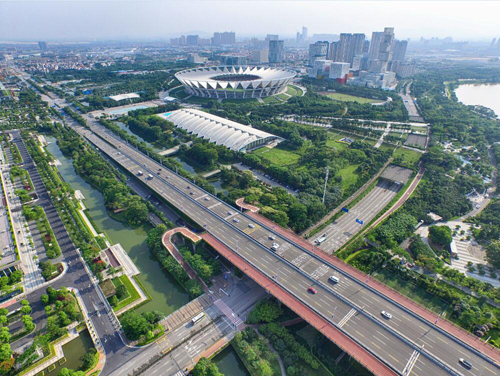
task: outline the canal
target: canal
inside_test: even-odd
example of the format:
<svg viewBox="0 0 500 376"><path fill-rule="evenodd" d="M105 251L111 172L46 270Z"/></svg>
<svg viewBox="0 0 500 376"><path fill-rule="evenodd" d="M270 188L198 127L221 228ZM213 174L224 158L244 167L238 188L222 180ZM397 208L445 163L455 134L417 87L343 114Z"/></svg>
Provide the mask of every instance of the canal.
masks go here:
<svg viewBox="0 0 500 376"><path fill-rule="evenodd" d="M83 365L82 358L89 350L94 347L92 340L88 331L86 329L79 333L79 336L67 343L62 346L63 353L67 361L62 364L55 362L56 368L50 371L47 369L44 370L45 374L54 375L58 375L62 368L66 368L74 370L77 370Z"/></svg>
<svg viewBox="0 0 500 376"><path fill-rule="evenodd" d="M213 362L218 366L220 372L225 375L230 376L250 376L250 373L246 369L243 363L232 346L229 345L213 358Z"/></svg>
<svg viewBox="0 0 500 376"><path fill-rule="evenodd" d="M113 243L120 243L129 255L140 271L138 278L151 296L152 300L138 308L138 312L153 310L158 310L163 312L167 315L189 302L189 296L173 277L162 269L159 263L149 252L146 242L147 234L151 227L147 225L136 228L132 228L110 217L105 207L102 194L77 175L73 167L72 160L63 155L53 137L45 137L49 143L47 150L62 164L57 167L65 180L76 190L80 190L85 198L85 204L88 209L87 213L91 216L99 231L105 232Z"/></svg>

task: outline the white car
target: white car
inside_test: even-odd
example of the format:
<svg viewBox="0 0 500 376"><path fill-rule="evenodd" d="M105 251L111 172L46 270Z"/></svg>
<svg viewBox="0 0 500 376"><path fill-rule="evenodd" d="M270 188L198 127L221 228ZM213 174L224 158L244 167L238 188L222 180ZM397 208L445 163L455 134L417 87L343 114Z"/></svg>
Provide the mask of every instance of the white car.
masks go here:
<svg viewBox="0 0 500 376"><path fill-rule="evenodd" d="M271 248L273 251L277 251L279 247L279 244L275 243L273 243L271 247Z"/></svg>
<svg viewBox="0 0 500 376"><path fill-rule="evenodd" d="M382 311L381 314L384 318L388 319L388 320L392 318L392 314L389 313L385 311Z"/></svg>
<svg viewBox="0 0 500 376"><path fill-rule="evenodd" d="M254 227L255 229L255 225L251 223L248 225L248 227L253 229Z"/></svg>
<svg viewBox="0 0 500 376"><path fill-rule="evenodd" d="M335 276L334 277L333 275L329 277L329 281L334 282L332 283L337 283L339 282L339 278Z"/></svg>
<svg viewBox="0 0 500 376"><path fill-rule="evenodd" d="M235 223L239 223L241 221L237 218L233 218L233 222Z"/></svg>
<svg viewBox="0 0 500 376"><path fill-rule="evenodd" d="M204 200L206 201L210 201L210 197L205 197Z"/></svg>
<svg viewBox="0 0 500 376"><path fill-rule="evenodd" d="M271 240L275 240L275 236L271 234L267 237Z"/></svg>

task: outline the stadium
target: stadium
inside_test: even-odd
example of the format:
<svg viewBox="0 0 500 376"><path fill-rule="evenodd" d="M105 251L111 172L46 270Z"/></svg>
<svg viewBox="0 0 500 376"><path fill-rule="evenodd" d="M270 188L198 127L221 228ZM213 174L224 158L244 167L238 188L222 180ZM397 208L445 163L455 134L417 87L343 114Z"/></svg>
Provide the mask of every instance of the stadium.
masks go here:
<svg viewBox="0 0 500 376"><path fill-rule="evenodd" d="M286 90L289 82L295 77L296 73L290 70L279 68L244 66L218 66L214 67L195 68L182 71L175 74L176 78L182 83L187 93L199 97L219 99L231 99L262 98L282 93Z"/></svg>

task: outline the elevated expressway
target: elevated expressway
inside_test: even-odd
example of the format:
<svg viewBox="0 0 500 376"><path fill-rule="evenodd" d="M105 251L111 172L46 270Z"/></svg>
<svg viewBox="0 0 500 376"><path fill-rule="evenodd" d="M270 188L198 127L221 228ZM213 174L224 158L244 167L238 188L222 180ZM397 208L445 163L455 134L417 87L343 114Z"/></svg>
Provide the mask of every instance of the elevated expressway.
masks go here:
<svg viewBox="0 0 500 376"><path fill-rule="evenodd" d="M311 323L310 316L314 315L321 323L317 328L356 358L376 375L415 375L419 376L460 375L494 376L500 373L500 353L492 349L485 355L472 346L451 335L346 273L285 237L225 203L136 150L95 122L89 129L74 125L75 130L113 160L202 227L213 237L254 268L254 272L267 277L269 284L299 303L290 307ZM458 363L459 358L465 358L474 365L469 371ZM341 279L338 284L329 284L328 277L335 275ZM381 317L382 309L394 315L389 321ZM269 247L275 242L281 245L275 253ZM317 294L308 293L308 287L316 288ZM365 353L365 357L359 357L359 348ZM299 305L308 311L296 309Z"/></svg>

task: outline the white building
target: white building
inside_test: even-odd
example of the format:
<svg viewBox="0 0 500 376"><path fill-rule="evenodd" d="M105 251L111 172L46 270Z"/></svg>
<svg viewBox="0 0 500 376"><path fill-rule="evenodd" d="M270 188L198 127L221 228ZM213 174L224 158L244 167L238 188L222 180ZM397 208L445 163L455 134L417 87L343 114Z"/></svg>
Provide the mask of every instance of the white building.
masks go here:
<svg viewBox="0 0 500 376"><path fill-rule="evenodd" d="M329 78L332 79L343 79L349 73L350 69L350 65L349 63L337 62L332 62L330 66L329 74Z"/></svg>
<svg viewBox="0 0 500 376"><path fill-rule="evenodd" d="M252 62L260 64L267 63L269 62L269 50L267 49L262 49L258 50L253 50L252 53L251 58Z"/></svg>

